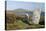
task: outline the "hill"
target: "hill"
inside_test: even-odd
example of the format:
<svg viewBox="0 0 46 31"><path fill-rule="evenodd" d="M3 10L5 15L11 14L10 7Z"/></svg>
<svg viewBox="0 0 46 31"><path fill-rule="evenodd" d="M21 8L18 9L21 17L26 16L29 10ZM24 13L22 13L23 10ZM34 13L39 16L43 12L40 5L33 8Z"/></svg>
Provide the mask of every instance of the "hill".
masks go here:
<svg viewBox="0 0 46 31"><path fill-rule="evenodd" d="M25 15L27 13L32 16L33 12L34 11L24 9L18 8L20 9L16 9L11 11L12 10L7 10L8 13L16 13L16 15ZM41 16L45 16L45 12L41 11Z"/></svg>

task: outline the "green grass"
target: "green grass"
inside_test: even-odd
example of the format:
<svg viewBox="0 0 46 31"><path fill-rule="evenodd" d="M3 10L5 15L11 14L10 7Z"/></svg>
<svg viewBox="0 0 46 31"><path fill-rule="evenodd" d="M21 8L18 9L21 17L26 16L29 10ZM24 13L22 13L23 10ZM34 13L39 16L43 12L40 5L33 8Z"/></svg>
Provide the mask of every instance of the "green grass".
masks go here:
<svg viewBox="0 0 46 31"><path fill-rule="evenodd" d="M20 20L19 19L16 23L12 24L7 24L7 28L8 30L11 29L23 29L27 27L29 25L24 23Z"/></svg>
<svg viewBox="0 0 46 31"><path fill-rule="evenodd" d="M7 24L7 30L11 30L20 29L29 29L40 28L44 28L44 24L43 26L38 24L34 24L30 25L24 23L20 20L17 20L16 23L12 24Z"/></svg>

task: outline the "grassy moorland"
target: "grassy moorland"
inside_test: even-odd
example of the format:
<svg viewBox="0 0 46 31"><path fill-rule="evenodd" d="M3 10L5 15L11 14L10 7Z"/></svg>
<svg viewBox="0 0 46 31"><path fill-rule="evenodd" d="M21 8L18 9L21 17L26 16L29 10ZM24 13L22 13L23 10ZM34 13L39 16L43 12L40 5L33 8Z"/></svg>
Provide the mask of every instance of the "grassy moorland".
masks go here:
<svg viewBox="0 0 46 31"><path fill-rule="evenodd" d="M42 16L41 15L39 24L29 24L29 23L24 21L24 16L16 16L16 14L12 13L6 13L6 26L7 30L11 30L22 29L31 29L40 28L44 28L45 27L44 20L44 16ZM31 15L29 20L32 21L31 19L32 17Z"/></svg>

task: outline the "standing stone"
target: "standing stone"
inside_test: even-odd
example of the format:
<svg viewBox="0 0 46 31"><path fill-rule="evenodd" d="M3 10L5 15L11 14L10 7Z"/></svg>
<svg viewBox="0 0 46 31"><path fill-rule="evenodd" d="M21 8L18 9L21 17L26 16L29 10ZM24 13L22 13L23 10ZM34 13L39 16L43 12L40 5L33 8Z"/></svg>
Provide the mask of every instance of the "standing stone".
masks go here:
<svg viewBox="0 0 46 31"><path fill-rule="evenodd" d="M41 10L36 8L33 12L33 15L32 20L33 24L39 24L40 16Z"/></svg>
<svg viewBox="0 0 46 31"><path fill-rule="evenodd" d="M28 21L29 21L29 16L27 12L25 15L25 20Z"/></svg>
<svg viewBox="0 0 46 31"><path fill-rule="evenodd" d="M30 23L29 19L29 16L27 12L25 15L25 16L24 20L26 24L30 24L29 21Z"/></svg>

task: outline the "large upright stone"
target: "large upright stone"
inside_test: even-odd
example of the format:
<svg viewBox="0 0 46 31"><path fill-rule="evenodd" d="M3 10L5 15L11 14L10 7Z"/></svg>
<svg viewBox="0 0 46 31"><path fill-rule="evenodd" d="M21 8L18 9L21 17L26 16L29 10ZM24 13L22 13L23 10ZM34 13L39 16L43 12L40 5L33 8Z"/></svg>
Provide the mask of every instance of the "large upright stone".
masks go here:
<svg viewBox="0 0 46 31"><path fill-rule="evenodd" d="M32 23L35 24L39 24L40 16L41 10L36 8L33 12Z"/></svg>

